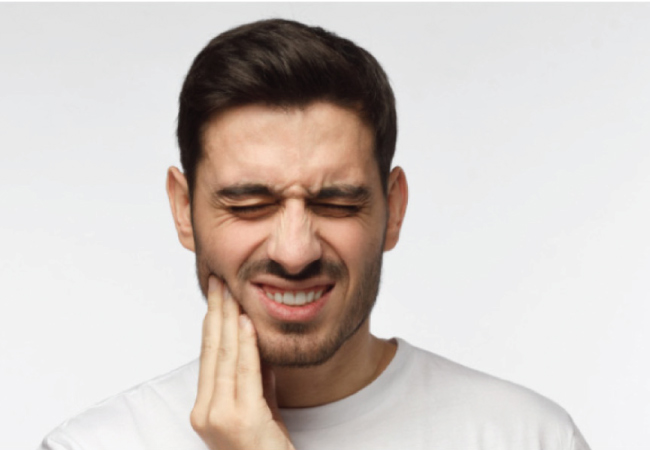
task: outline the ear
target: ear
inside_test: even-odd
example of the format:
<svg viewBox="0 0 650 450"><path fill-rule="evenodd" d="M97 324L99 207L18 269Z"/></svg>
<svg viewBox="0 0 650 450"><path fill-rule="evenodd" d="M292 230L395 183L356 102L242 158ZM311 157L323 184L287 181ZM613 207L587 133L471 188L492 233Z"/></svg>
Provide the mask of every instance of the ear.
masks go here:
<svg viewBox="0 0 650 450"><path fill-rule="evenodd" d="M175 225L180 243L188 250L195 251L191 212L191 206L187 181L183 173L177 167L169 167L167 176L166 188Z"/></svg>
<svg viewBox="0 0 650 450"><path fill-rule="evenodd" d="M404 171L399 167L395 167L391 172L389 176L387 201L388 211L388 219L384 247L384 251L388 251L394 248L398 241L400 232L405 214L408 201L408 187Z"/></svg>

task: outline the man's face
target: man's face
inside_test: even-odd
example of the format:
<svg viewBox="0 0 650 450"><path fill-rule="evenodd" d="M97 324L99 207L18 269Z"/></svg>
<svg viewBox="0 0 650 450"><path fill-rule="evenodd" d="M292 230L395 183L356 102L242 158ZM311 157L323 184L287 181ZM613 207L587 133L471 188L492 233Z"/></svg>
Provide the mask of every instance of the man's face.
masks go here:
<svg viewBox="0 0 650 450"><path fill-rule="evenodd" d="M329 103L319 102L304 108L285 109L251 105L228 110L209 122L204 133L204 157L198 166L192 212L193 245L196 255L198 278L204 294L211 274L223 279L257 330L262 358L272 365L302 366L323 363L366 321L377 295L388 212L373 151L373 134L355 112Z"/></svg>

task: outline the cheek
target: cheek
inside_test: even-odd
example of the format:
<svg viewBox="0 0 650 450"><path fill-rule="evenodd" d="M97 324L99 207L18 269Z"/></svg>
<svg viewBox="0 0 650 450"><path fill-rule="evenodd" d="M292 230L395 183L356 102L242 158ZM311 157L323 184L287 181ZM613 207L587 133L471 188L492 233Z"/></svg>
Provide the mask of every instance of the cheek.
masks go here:
<svg viewBox="0 0 650 450"><path fill-rule="evenodd" d="M211 268L227 278L235 276L239 268L246 261L252 257L263 244L268 234L268 228L259 223L248 222L232 222L215 228L204 233L201 248L202 258L207 261Z"/></svg>
<svg viewBox="0 0 650 450"><path fill-rule="evenodd" d="M371 255L375 255L383 245L382 238L382 232L375 226L370 227L361 222L355 221L343 222L320 227L320 236L323 241L336 252L336 256L341 259L348 266L348 270L353 271Z"/></svg>

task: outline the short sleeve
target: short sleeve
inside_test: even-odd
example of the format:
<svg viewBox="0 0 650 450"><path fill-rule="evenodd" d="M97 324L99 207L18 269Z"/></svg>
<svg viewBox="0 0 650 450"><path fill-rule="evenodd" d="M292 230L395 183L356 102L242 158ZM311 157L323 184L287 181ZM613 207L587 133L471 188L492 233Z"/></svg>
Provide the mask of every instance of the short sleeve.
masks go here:
<svg viewBox="0 0 650 450"><path fill-rule="evenodd" d="M590 450L590 448L586 441L577 427L574 424L573 429L572 441L569 450Z"/></svg>
<svg viewBox="0 0 650 450"><path fill-rule="evenodd" d="M52 433L44 438L40 446L37 450L83 450L77 445L76 445L71 441L63 436L52 436L56 433Z"/></svg>

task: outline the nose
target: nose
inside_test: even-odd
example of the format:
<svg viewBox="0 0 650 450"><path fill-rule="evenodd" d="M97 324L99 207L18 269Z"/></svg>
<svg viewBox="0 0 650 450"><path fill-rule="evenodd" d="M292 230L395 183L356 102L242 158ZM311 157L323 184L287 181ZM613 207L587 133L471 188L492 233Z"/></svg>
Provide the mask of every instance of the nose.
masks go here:
<svg viewBox="0 0 650 450"><path fill-rule="evenodd" d="M268 255L270 259L278 263L290 274L296 274L300 272L309 264L321 258L322 254L321 242L315 232L312 220L303 201L296 199L289 199L285 203L281 212L277 217L274 229L268 243Z"/></svg>

